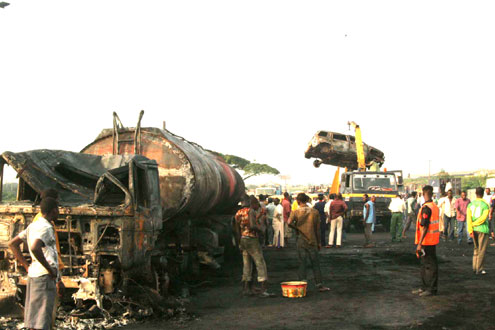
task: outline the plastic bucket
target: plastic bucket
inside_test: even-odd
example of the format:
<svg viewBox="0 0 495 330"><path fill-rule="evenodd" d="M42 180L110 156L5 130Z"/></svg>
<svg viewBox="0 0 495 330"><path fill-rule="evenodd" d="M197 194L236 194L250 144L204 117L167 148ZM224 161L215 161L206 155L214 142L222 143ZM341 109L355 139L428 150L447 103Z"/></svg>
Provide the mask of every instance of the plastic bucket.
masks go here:
<svg viewBox="0 0 495 330"><path fill-rule="evenodd" d="M293 298L301 298L306 296L307 286L307 282L301 281L291 281L287 282L282 282L281 285L282 289L282 293L284 297Z"/></svg>

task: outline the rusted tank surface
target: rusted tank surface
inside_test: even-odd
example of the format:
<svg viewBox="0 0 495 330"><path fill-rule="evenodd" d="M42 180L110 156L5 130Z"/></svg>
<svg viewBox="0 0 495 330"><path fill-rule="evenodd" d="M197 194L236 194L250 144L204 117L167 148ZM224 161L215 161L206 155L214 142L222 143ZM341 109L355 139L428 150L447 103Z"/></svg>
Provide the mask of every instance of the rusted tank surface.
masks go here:
<svg viewBox="0 0 495 330"><path fill-rule="evenodd" d="M176 135L165 129L153 128L138 128L116 128L103 130L95 140L81 151L82 153L99 155L112 154L140 154L157 162L159 171L161 203L165 220L181 215L185 215L194 217L208 214L228 212L232 210L245 192L244 182L237 171L224 162L222 158L196 144Z"/></svg>

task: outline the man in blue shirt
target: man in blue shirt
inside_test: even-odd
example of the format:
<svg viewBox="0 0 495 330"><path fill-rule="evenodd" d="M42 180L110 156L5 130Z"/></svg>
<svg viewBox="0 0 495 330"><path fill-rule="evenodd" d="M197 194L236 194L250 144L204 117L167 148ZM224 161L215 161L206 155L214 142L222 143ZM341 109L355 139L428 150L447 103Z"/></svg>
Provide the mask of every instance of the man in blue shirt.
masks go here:
<svg viewBox="0 0 495 330"><path fill-rule="evenodd" d="M325 236L326 228L326 217L324 209L325 207L326 202L324 201L324 197L323 193L318 195L318 200L319 200L314 206L315 209L319 212L320 218L320 224L321 236L320 238L321 242L321 246L326 246L326 234Z"/></svg>
<svg viewBox="0 0 495 330"><path fill-rule="evenodd" d="M376 198L373 195L370 200L368 194L363 194L363 202L365 203L363 209L363 219L365 239L365 243L364 247L369 248L374 247L372 240L372 228L376 220L375 203Z"/></svg>

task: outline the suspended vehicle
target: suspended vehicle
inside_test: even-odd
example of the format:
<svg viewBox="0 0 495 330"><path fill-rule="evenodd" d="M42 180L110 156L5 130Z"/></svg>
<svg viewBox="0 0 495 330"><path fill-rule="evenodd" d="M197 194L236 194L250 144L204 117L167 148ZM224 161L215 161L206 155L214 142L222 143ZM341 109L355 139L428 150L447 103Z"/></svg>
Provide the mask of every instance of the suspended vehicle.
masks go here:
<svg viewBox="0 0 495 330"><path fill-rule="evenodd" d="M347 219L348 226L361 230L364 204L363 199L364 194L376 197L375 207L378 225L379 224L389 231L391 214L388 207L392 198L403 191L403 182L402 171L389 171L380 169L385 160L384 153L377 149L362 142L361 127L354 122L348 122L349 127L354 127L355 135L347 135L339 133L324 131L318 131L312 139L306 152L306 158L317 158L314 163L315 167L325 164L346 168L345 172L340 175L339 190L348 206Z"/></svg>

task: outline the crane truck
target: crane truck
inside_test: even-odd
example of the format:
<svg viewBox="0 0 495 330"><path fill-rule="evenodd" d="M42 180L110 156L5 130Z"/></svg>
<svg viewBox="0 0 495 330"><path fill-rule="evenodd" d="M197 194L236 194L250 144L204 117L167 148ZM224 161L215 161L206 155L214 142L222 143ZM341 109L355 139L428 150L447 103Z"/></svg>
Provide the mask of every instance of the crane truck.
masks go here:
<svg viewBox="0 0 495 330"><path fill-rule="evenodd" d="M376 197L375 205L376 209L377 223L381 225L388 231L390 227L391 214L388 207L392 198L403 191L403 180L402 171L389 171L380 169L384 162L384 154L379 150L363 143L360 126L354 122L347 123L354 128L355 136L325 131L318 131L311 141L306 152L306 158L316 158L314 165L318 168L322 163L347 168L340 176L339 190L348 206L348 211L346 216L347 230L351 226L358 230L362 230L362 222L364 202L362 198L365 194Z"/></svg>

